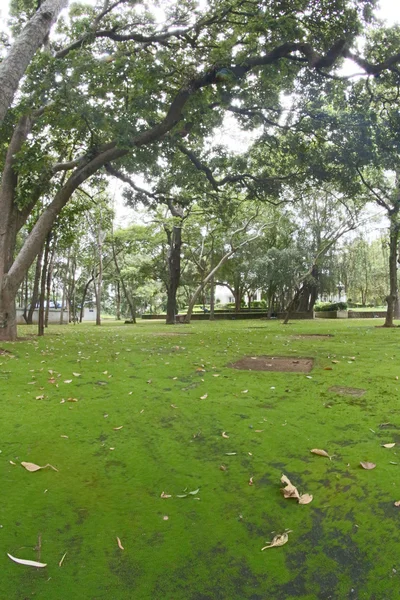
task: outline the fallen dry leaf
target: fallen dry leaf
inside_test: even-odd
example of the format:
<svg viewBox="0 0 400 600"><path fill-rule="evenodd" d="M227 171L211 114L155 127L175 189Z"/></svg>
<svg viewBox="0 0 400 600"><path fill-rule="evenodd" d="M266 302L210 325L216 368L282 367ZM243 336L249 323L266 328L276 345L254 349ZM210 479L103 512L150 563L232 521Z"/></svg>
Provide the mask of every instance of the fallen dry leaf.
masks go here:
<svg viewBox="0 0 400 600"><path fill-rule="evenodd" d="M67 399L67 402L78 402L78 399L77 398L73 398L71 397Z"/></svg>
<svg viewBox="0 0 400 600"><path fill-rule="evenodd" d="M264 431L265 430L258 429L253 431L257 432L255 433L259 433Z"/></svg>
<svg viewBox="0 0 400 600"><path fill-rule="evenodd" d="M60 567L61 567L65 558L67 554L67 553L66 551L60 560L58 564L59 566Z"/></svg>
<svg viewBox="0 0 400 600"><path fill-rule="evenodd" d="M115 427L112 429L116 430L119 430L123 428L123 424L122 426Z"/></svg>
<svg viewBox="0 0 400 600"><path fill-rule="evenodd" d="M250 486L254 485L253 477L254 476L250 477L248 484Z"/></svg>
<svg viewBox="0 0 400 600"><path fill-rule="evenodd" d="M276 535L273 539L268 545L263 547L261 550L262 551L269 548L282 546L288 542L288 533L290 532L285 533Z"/></svg>
<svg viewBox="0 0 400 600"><path fill-rule="evenodd" d="M27 470L30 472L34 472L49 467L55 471L59 472L58 471L55 467L50 464L47 464L43 466L40 466L33 463L27 462L21 462L20 464Z"/></svg>
<svg viewBox="0 0 400 600"><path fill-rule="evenodd" d="M166 521L170 518L166 515L164 515L163 518L164 521Z"/></svg>
<svg viewBox="0 0 400 600"><path fill-rule="evenodd" d="M313 498L313 496L309 494L304 494L302 495L301 495L298 501L299 504L308 504L312 502Z"/></svg>
<svg viewBox="0 0 400 600"><path fill-rule="evenodd" d="M313 500L313 496L308 494L302 494L301 496L297 489L283 473L281 479L281 483L286 484L284 488L281 488L281 492L282 492L285 498L295 498L299 504L309 504Z"/></svg>
<svg viewBox="0 0 400 600"><path fill-rule="evenodd" d="M36 396L36 400L44 399L46 397L43 395L38 395L40 396Z"/></svg>
<svg viewBox="0 0 400 600"><path fill-rule="evenodd" d="M394 504L394 506L399 507L400 505L400 501L396 501Z"/></svg>
<svg viewBox="0 0 400 600"><path fill-rule="evenodd" d="M171 498L172 496L168 494L164 494L166 493L163 491L160 496L160 497L164 499Z"/></svg>
<svg viewBox="0 0 400 600"><path fill-rule="evenodd" d="M177 405L172 404L170 406L175 409L179 408L176 406Z"/></svg>
<svg viewBox="0 0 400 600"><path fill-rule="evenodd" d="M226 471L227 469L228 468L224 465L220 465L220 467L219 467L221 471Z"/></svg>
<svg viewBox="0 0 400 600"><path fill-rule="evenodd" d="M246 388L246 390L242 390L241 394L242 393L244 394L248 393L248 391Z"/></svg>
<svg viewBox="0 0 400 600"><path fill-rule="evenodd" d="M118 546L121 550L124 550L124 548L119 537L118 536L116 537Z"/></svg>
<svg viewBox="0 0 400 600"><path fill-rule="evenodd" d="M205 400L208 396L208 394L206 394L202 396L201 395L200 399Z"/></svg>
<svg viewBox="0 0 400 600"><path fill-rule="evenodd" d="M63 438L68 439L69 436L65 435L62 435L59 437Z"/></svg>
<svg viewBox="0 0 400 600"><path fill-rule="evenodd" d="M9 463L12 465L16 466L16 463L10 460Z"/></svg>
<svg viewBox="0 0 400 600"><path fill-rule="evenodd" d="M64 383L68 384L72 382L72 380L70 379L68 380L64 380Z"/></svg>
<svg viewBox="0 0 400 600"><path fill-rule="evenodd" d="M47 564L29 560L21 559L14 557L8 553L7 552L7 556L13 561L19 564L35 567L42 568L47 566Z"/></svg>
<svg viewBox="0 0 400 600"><path fill-rule="evenodd" d="M325 450L317 449L311 449L310 452L317 455L329 458L331 461L331 457Z"/></svg>
<svg viewBox="0 0 400 600"><path fill-rule="evenodd" d="M377 465L371 462L360 462L361 467L366 470L371 470L375 468L376 466Z"/></svg>
<svg viewBox="0 0 400 600"><path fill-rule="evenodd" d="M150 379L146 381L148 382L146 383L151 384L152 382L152 380Z"/></svg>
<svg viewBox="0 0 400 600"><path fill-rule="evenodd" d="M229 439L228 438L230 437L225 433L227 432L222 432L222 434L221 434L223 438Z"/></svg>
<svg viewBox="0 0 400 600"><path fill-rule="evenodd" d="M286 484L285 488L282 488L281 490L285 498L294 498L299 499L300 495L297 489L284 474L281 478L281 483Z"/></svg>
<svg viewBox="0 0 400 600"><path fill-rule="evenodd" d="M392 448L397 444L395 443L386 443L388 444L383 444L382 447L387 448Z"/></svg>
<svg viewBox="0 0 400 600"><path fill-rule="evenodd" d="M331 362L334 364L338 364L340 362L337 360L332 360Z"/></svg>
<svg viewBox="0 0 400 600"><path fill-rule="evenodd" d="M73 372L73 375L76 377L80 377L81 375L82 374L78 373Z"/></svg>
<svg viewBox="0 0 400 600"><path fill-rule="evenodd" d="M331 367L325 367L324 370L333 370L333 368Z"/></svg>

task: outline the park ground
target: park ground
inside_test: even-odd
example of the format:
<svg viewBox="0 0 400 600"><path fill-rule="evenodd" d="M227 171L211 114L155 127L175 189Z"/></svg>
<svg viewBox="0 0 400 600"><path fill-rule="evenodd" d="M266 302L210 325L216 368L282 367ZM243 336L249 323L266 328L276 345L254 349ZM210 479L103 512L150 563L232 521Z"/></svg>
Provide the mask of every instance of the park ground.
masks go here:
<svg viewBox="0 0 400 600"><path fill-rule="evenodd" d="M200 322L174 328L150 321L133 326L116 324L51 327L40 340L29 327L20 327L21 342L1 344L0 367L0 475L2 496L0 506L0 599L148 600L315 599L391 600L398 597L400 570L400 508L394 505L400 498L400 330L376 327L384 321L371 320L295 322L286 326L272 321L234 321ZM239 371L228 365L245 356L314 357L314 367L310 373ZM282 473L303 493L313 494L313 501L305 506L280 494ZM286 544L261 551L277 534L290 530ZM6 555L47 563L43 569L17 564ZM56 467L30 472L20 465L23 461ZM362 396L348 394L343 388L366 390ZM311 449L324 449L332 458L310 453ZM376 464L373 470L362 469L360 461ZM329 334L333 337L300 337L309 334Z"/></svg>

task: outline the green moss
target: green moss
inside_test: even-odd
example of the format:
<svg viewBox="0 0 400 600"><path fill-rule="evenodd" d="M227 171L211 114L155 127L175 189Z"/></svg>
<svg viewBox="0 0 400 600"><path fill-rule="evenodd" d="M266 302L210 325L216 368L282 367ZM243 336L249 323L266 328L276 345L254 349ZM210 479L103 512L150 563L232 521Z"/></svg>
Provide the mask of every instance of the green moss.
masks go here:
<svg viewBox="0 0 400 600"><path fill-rule="evenodd" d="M1 578L0 597L15 600L26 598L105 600L171 598L175 600L260 599L397 598L400 545L397 533L399 513L393 502L400 499L398 450L381 448L383 443L400 441L400 398L397 330L376 329L376 321L297 322L287 327L275 322L201 322L173 329L154 322L139 323L136 327L108 323L100 328L91 325L50 328L45 338L28 337L25 341L0 344L13 355L0 355L1 414L0 469L2 500L0 507ZM311 380L304 374L238 371L225 366L243 355L315 356ZM311 504L304 507L282 497L279 490L282 471L303 491L315 495ZM39 570L13 564L5 554L38 560L38 538L41 546L40 557L49 567ZM286 546L261 552L263 545L285 529L293 530ZM362 398L329 393L331 385L367 389ZM30 474L18 464L23 460L57 467ZM332 333L331 339L299 339L294 336L307 333ZM322 448L335 455L332 461L309 453L310 448ZM361 460L376 462L376 469L367 472L358 466ZM199 488L198 497L176 498L177 494ZM126 550L118 549L116 537L120 538ZM30 328L21 328L21 335L30 335ZM162 491L174 497L166 499L159 498ZM67 551L62 568L57 564Z"/></svg>

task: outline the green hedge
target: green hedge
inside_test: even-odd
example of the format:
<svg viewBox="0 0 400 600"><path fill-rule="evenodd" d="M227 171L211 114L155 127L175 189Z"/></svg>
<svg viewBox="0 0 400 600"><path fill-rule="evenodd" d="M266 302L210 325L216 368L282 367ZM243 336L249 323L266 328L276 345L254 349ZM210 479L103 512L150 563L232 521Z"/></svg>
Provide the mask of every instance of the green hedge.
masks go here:
<svg viewBox="0 0 400 600"><path fill-rule="evenodd" d="M315 312L326 311L338 311L347 310L347 303L345 302L338 302L334 303L324 303L316 304L314 308Z"/></svg>

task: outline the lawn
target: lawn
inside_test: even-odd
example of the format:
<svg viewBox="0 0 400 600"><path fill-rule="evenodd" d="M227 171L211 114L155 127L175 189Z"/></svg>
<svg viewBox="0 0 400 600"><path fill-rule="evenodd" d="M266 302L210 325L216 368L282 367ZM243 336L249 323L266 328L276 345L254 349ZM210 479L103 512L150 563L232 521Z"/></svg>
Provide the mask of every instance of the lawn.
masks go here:
<svg viewBox="0 0 400 600"><path fill-rule="evenodd" d="M400 499L400 367L398 353L400 330L376 328L383 320L296 322L287 326L267 321L237 321L197 322L189 326L168 327L160 323L146 322L134 326L115 324L53 327L39 340L28 327L19 329L24 341L0 344L5 353L0 356L1 411L0 468L2 499L0 507L0 599L90 600L339 599L391 600L398 597L400 569L399 508L393 504ZM234 370L227 365L243 356L315 357L314 368L309 374ZM282 496L280 479L283 472L302 493L313 494L313 501L305 506ZM291 529L286 545L260 551L274 536ZM329 392L331 386L365 389L367 393L360 397ZM13 563L6 555L48 563L40 569ZM56 467L29 473L19 464L23 461ZM296 335L313 333L334 335L329 338L300 338ZM309 452L314 448L326 450L333 460ZM375 462L375 470L363 470L359 461ZM395 442L393 449L382 445Z"/></svg>

